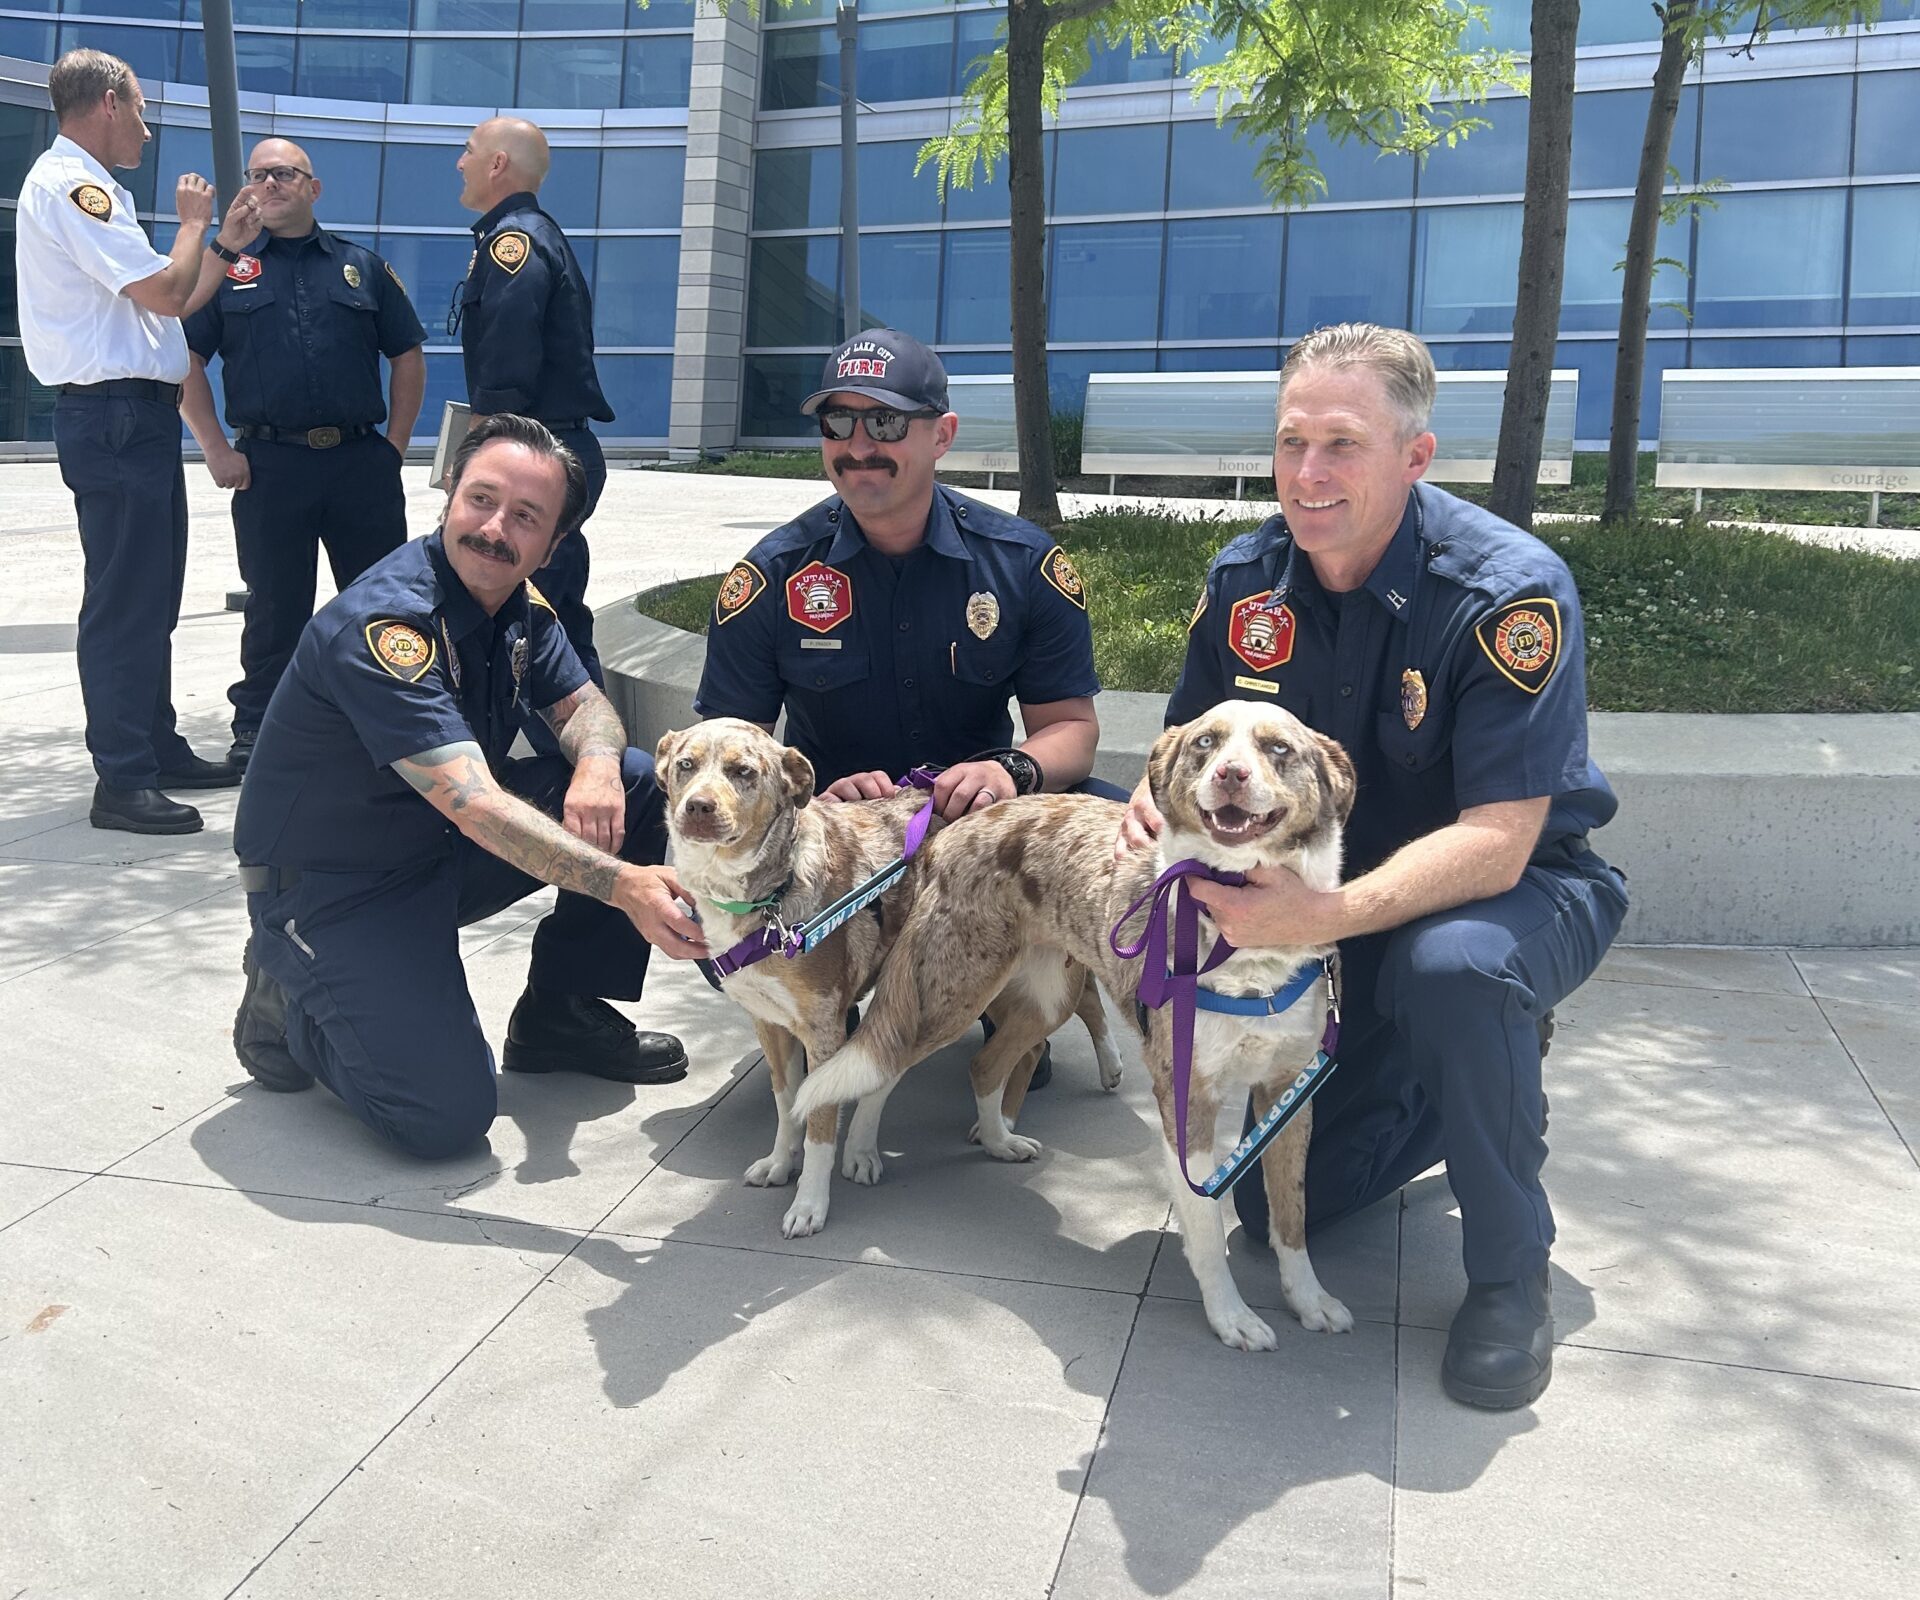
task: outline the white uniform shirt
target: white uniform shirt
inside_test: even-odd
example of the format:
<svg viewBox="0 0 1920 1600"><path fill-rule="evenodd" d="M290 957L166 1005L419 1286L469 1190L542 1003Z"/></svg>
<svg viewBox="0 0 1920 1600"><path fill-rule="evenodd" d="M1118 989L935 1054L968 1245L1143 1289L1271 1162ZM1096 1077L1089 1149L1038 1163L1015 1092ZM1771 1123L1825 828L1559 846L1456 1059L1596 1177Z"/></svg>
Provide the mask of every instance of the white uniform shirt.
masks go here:
<svg viewBox="0 0 1920 1600"><path fill-rule="evenodd" d="M20 191L16 221L17 300L22 342L28 367L41 384L90 383L129 377L183 383L190 367L182 322L147 311L120 291L168 267L171 258L155 250L135 218L134 198L89 153L62 135L33 164Z"/></svg>

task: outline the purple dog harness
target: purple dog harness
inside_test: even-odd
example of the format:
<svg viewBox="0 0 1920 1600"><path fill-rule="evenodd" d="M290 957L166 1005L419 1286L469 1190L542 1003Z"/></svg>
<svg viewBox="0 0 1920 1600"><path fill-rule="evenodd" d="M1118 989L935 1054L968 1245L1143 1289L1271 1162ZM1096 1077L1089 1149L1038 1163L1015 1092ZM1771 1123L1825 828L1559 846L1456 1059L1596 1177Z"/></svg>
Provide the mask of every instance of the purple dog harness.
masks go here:
<svg viewBox="0 0 1920 1600"><path fill-rule="evenodd" d="M1218 936L1204 964L1198 959L1199 904L1184 887L1184 879L1199 878L1234 888L1246 884L1243 873L1216 870L1193 858L1171 864L1120 917L1108 935L1111 950L1122 960L1145 958L1137 994L1142 1005L1157 1010L1171 1002L1174 1108L1181 1177L1195 1194L1214 1199L1251 1165L1307 1103L1333 1069L1339 1030L1338 1003L1331 966L1323 957L1319 969L1305 967L1275 993L1264 997L1222 996L1200 988L1198 979L1221 965L1236 949L1224 936ZM1278 1097L1272 1107L1203 1184L1194 1184L1187 1171L1186 1132L1196 1010L1202 1009L1238 1015L1277 1015L1290 1007L1324 971L1328 981L1329 1005L1325 1030L1313 1060ZM1145 931L1137 942L1123 943L1122 931L1144 908L1149 908ZM1168 920L1172 921L1172 965L1168 962Z"/></svg>

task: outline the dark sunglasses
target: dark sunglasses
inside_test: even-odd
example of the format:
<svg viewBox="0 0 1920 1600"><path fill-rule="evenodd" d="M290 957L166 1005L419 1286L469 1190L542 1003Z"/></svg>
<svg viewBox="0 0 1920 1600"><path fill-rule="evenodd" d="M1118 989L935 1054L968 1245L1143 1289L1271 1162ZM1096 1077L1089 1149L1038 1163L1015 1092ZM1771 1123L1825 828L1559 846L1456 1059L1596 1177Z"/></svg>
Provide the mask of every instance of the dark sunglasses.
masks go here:
<svg viewBox="0 0 1920 1600"><path fill-rule="evenodd" d="M842 442L852 439L857 424L864 423L868 438L877 443L896 443L905 438L912 420L943 416L940 410L930 408L909 412L887 409L856 410L844 408L820 410L817 415L821 434L826 439Z"/></svg>
<svg viewBox="0 0 1920 1600"><path fill-rule="evenodd" d="M253 184L262 185L271 180L283 185L291 185L296 179L311 178L312 174L304 170L288 166L249 168L244 174L246 181Z"/></svg>

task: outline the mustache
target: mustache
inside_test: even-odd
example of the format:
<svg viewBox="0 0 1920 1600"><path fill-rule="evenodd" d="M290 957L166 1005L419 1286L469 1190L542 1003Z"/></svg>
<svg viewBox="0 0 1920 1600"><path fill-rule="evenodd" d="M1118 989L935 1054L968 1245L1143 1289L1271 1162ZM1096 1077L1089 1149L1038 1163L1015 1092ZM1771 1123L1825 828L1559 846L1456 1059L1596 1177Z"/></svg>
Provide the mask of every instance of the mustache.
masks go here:
<svg viewBox="0 0 1920 1600"><path fill-rule="evenodd" d="M503 541L497 542L487 540L477 535L470 534L459 537L458 543L464 548L488 558L512 565L516 557L516 553L511 545Z"/></svg>
<svg viewBox="0 0 1920 1600"><path fill-rule="evenodd" d="M836 472L845 473L860 471L884 471L889 475L897 475L897 465L890 459L883 457L861 459L850 455L842 455L835 459L833 465Z"/></svg>

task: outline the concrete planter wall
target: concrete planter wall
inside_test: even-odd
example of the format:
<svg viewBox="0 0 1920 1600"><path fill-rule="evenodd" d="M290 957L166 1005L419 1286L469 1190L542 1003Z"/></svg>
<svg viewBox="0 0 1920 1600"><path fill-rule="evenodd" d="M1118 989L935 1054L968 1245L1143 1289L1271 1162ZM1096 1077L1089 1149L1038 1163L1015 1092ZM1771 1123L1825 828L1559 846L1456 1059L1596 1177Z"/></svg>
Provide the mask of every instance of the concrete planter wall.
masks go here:
<svg viewBox="0 0 1920 1600"><path fill-rule="evenodd" d="M1594 754L1622 799L1619 817L1594 841L1603 855L1629 872L1633 903L1622 937L1635 942L1791 946L1920 944L1920 715L1748 716L1595 714L1590 722ZM692 702L704 661L705 639L641 616L625 601L596 614L596 628L611 696L637 745L649 750L663 732L695 721ZM1102 735L1098 774L1128 787L1137 782L1161 725L1162 697L1110 691L1099 698Z"/></svg>

